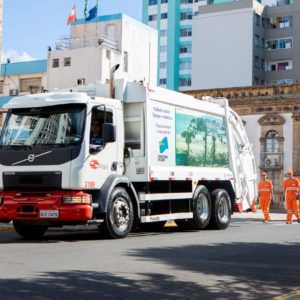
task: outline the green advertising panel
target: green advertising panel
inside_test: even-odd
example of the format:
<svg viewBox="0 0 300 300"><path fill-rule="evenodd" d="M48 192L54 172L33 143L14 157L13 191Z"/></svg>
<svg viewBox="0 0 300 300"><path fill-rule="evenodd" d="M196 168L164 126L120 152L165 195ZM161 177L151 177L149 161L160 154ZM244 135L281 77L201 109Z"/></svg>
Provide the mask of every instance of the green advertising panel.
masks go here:
<svg viewBox="0 0 300 300"><path fill-rule="evenodd" d="M201 114L197 116L180 113L176 110L176 166L183 166L208 167L228 167L229 163L229 158L227 138L226 130L223 118Z"/></svg>

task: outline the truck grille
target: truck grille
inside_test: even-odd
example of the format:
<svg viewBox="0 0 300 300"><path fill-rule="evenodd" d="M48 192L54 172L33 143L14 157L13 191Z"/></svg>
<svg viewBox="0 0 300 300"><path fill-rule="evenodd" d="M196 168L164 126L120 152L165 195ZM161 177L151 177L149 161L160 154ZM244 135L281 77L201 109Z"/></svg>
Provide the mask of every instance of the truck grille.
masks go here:
<svg viewBox="0 0 300 300"><path fill-rule="evenodd" d="M15 189L22 190L50 190L61 189L62 176L61 172L7 172L3 174L3 185L5 190L17 190Z"/></svg>

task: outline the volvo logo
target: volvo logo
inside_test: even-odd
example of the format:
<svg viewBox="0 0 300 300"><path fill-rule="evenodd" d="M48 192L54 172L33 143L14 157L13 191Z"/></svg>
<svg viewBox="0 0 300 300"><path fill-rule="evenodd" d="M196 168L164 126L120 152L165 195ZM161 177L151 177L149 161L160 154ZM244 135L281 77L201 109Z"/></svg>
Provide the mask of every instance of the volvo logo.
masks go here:
<svg viewBox="0 0 300 300"><path fill-rule="evenodd" d="M27 159L22 160L12 164L12 166L18 165L22 163L27 162L31 163L35 161L36 158L46 155L52 152L53 151L47 151L49 152L45 152L41 154L36 155L32 154L29 155Z"/></svg>
<svg viewBox="0 0 300 300"><path fill-rule="evenodd" d="M31 163L34 161L35 157L35 155L33 154L31 154L29 155L27 160Z"/></svg>

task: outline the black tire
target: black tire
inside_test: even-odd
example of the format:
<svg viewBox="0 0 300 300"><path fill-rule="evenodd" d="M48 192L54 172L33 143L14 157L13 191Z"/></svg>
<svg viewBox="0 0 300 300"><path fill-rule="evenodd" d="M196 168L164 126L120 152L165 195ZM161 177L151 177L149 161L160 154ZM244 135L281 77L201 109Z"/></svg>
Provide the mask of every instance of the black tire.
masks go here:
<svg viewBox="0 0 300 300"><path fill-rule="evenodd" d="M134 214L132 202L127 192L124 188L115 188L111 193L106 213L104 218L104 222L101 224L100 229L106 236L113 239L117 239L124 238L128 235L132 228L134 219Z"/></svg>
<svg viewBox="0 0 300 300"><path fill-rule="evenodd" d="M39 225L35 225L29 224L24 221L22 221L14 220L13 223L15 230L18 234L26 239L38 239L42 237L46 232L48 229L48 227L47 226Z"/></svg>
<svg viewBox="0 0 300 300"><path fill-rule="evenodd" d="M205 186L198 186L194 194L192 206L194 218L193 219L181 220L176 220L176 224L182 229L192 229L199 230L204 229L209 225L211 217L211 200L209 192Z"/></svg>
<svg viewBox="0 0 300 300"><path fill-rule="evenodd" d="M216 229L224 230L225 229L229 226L231 219L231 205L230 198L226 190L220 189L216 189L218 190L214 190L211 194L212 204L212 214L210 226L211 228Z"/></svg>

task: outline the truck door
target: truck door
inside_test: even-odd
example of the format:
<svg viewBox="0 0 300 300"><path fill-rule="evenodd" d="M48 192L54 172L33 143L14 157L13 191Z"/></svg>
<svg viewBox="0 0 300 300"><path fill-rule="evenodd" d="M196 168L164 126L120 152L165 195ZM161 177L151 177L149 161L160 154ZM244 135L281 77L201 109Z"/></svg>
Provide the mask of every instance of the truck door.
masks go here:
<svg viewBox="0 0 300 300"><path fill-rule="evenodd" d="M116 125L116 118L113 110L103 105L92 108L90 130L90 134L89 149L90 153L89 158L89 168L90 166L89 179L86 184L96 185L89 188L101 188L106 179L112 174L116 174L118 165L117 164L117 141L105 143L104 134L104 124L109 124Z"/></svg>

